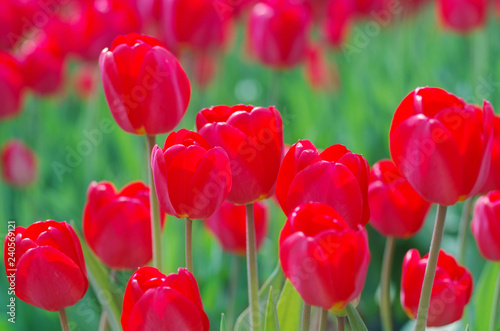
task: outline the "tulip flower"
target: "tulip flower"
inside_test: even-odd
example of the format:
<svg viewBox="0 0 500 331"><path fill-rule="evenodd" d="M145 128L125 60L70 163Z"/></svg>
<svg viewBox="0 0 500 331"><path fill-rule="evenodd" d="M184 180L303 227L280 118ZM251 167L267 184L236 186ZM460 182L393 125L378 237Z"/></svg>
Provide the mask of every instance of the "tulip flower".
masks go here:
<svg viewBox="0 0 500 331"><path fill-rule="evenodd" d="M15 0L4 0L0 2L0 49L7 50L12 50L21 43L33 36L33 30L36 26L30 27L23 18L31 18L39 10L39 6L37 0L27 0L23 1ZM28 23L32 23L29 20Z"/></svg>
<svg viewBox="0 0 500 331"><path fill-rule="evenodd" d="M438 0L438 9L440 18L442 23L445 28L456 31L460 33L467 33L484 25L487 17L487 11L489 4L487 0Z"/></svg>
<svg viewBox="0 0 500 331"><path fill-rule="evenodd" d="M43 222L37 222L26 228L18 226L15 230L8 233L5 241L4 252L4 259L7 275L15 279L15 286L14 290L17 297L28 304L53 312L62 310L77 303L86 293L88 286L88 282L84 259L79 239L70 225L65 222L58 222L51 220ZM14 246L14 250L9 248Z"/></svg>
<svg viewBox="0 0 500 331"><path fill-rule="evenodd" d="M285 156L278 175L276 190L276 196L284 213L288 216L298 205L309 202L321 202L331 206L337 211L352 229L357 229L358 224L364 225L368 222L370 214L368 203L368 188L369 166L363 156L351 152L342 145L332 145L320 154L316 148L310 141L301 140L292 146Z"/></svg>
<svg viewBox="0 0 500 331"><path fill-rule="evenodd" d="M225 106L218 106L208 109L203 109L197 114L196 121L198 131L211 145L222 147L227 153L231 162L233 185L227 199L230 203L239 204L247 204L270 197L273 193L283 153L283 133L281 116L276 108L272 107L266 108L241 105L231 107Z"/></svg>
<svg viewBox="0 0 500 331"><path fill-rule="evenodd" d="M255 5L251 12L247 28L248 36L249 51L260 61L266 65L277 68L290 68L300 63L304 58L306 54L310 29L312 21L312 16L310 8L300 2L296 2L289 0L283 0L273 1L265 0Z"/></svg>
<svg viewBox="0 0 500 331"><path fill-rule="evenodd" d="M222 203L230 191L232 182L230 163L226 152L220 147L211 147L204 138L197 133L182 129L177 132L173 132L167 137L163 149L157 146L154 147L151 158L155 186L160 206L167 214L182 218L188 217L192 219L205 219L211 216Z"/></svg>
<svg viewBox="0 0 500 331"><path fill-rule="evenodd" d="M491 164L485 183L482 189L481 188L481 193L487 193L493 190L500 190L500 128L500 116L496 115L494 119L493 142Z"/></svg>
<svg viewBox="0 0 500 331"><path fill-rule="evenodd" d="M233 10L227 10L228 5L218 0L162 0L162 8L163 12L162 21L163 34L167 47L172 50L177 52L186 47L198 51L206 51L210 49L217 49L223 46L228 38L232 25Z"/></svg>
<svg viewBox="0 0 500 331"><path fill-rule="evenodd" d="M425 220L425 217L430 207L430 203L422 199L401 174L393 162L389 160L381 160L373 165L370 174L370 181L368 191L368 197L370 212L370 224L379 232L386 237L407 238L416 234L421 228Z"/></svg>
<svg viewBox="0 0 500 331"><path fill-rule="evenodd" d="M334 309L338 311L342 309L361 294L366 278L370 255L366 230L359 225L356 230L351 229L338 212L331 207L321 203L306 203L296 208L289 216L280 234L279 247L280 262L285 275L294 286L307 304L321 307L326 310Z"/></svg>
<svg viewBox="0 0 500 331"><path fill-rule="evenodd" d="M307 54L305 62L305 75L309 83L314 90L322 90L326 91L336 89L340 84L338 72L335 63L330 64L326 59L325 52L320 45L310 45Z"/></svg>
<svg viewBox="0 0 500 331"><path fill-rule="evenodd" d="M350 27L355 17L356 11L354 4L350 1L342 0L330 0L327 6L326 13L326 19L323 26L323 33L327 41L333 46L339 48L347 37L350 30Z"/></svg>
<svg viewBox="0 0 500 331"><path fill-rule="evenodd" d="M491 261L500 262L500 242L498 238L500 238L500 192L499 190L493 191L484 196L481 196L477 201L474 208L473 217L471 224L472 233L475 239L480 252L486 259Z"/></svg>
<svg viewBox="0 0 500 331"><path fill-rule="evenodd" d="M83 99L88 99L94 95L97 89L97 81L96 72L93 66L86 64L82 64L76 68L73 81L75 91L78 96Z"/></svg>
<svg viewBox="0 0 500 331"><path fill-rule="evenodd" d="M2 148L0 153L0 157L2 169L2 177L5 182L15 187L25 187L31 185L36 180L37 174L37 158L33 151L20 140L12 139L7 142Z"/></svg>
<svg viewBox="0 0 500 331"><path fill-rule="evenodd" d="M134 182L126 185L119 193L111 182L91 182L87 192L87 201L84 208L82 228L85 239L92 250L108 267L115 269L135 269L145 265L152 259L152 247L150 211L150 189L143 182ZM162 212L161 224L164 225L164 216Z"/></svg>
<svg viewBox="0 0 500 331"><path fill-rule="evenodd" d="M190 84L186 74L175 57L157 40L151 37L134 34L117 37L110 48L103 49L99 61L99 65L105 94L113 116L120 127L129 133L155 135L169 132L180 122L188 106L191 92Z"/></svg>
<svg viewBox="0 0 500 331"><path fill-rule="evenodd" d="M392 158L400 171L415 190L427 201L447 206L475 195L480 191L485 182L490 164L493 132L493 110L490 104L486 100L482 110L476 106L466 104L463 100L438 88L418 88L407 96L398 107L394 116L390 132L390 148Z"/></svg>
<svg viewBox="0 0 500 331"><path fill-rule="evenodd" d="M458 265L454 257L441 250L438 257L437 270L432 289L429 312L427 322L427 327L437 327L447 325L461 319L465 308L471 297L473 286L473 281L471 273L465 267ZM423 279L427 263L428 255L421 258L419 252L415 249L410 249L404 258L401 282L401 303L405 311L410 318L415 318L421 293Z"/></svg>
<svg viewBox="0 0 500 331"><path fill-rule="evenodd" d="M210 327L209 320L204 310L196 280L190 272L180 267L177 274L164 275L158 269L151 267L142 267L135 272L130 279L125 290L121 320L123 331L150 330L160 331L191 330L208 331Z"/></svg>
<svg viewBox="0 0 500 331"><path fill-rule="evenodd" d="M21 109L22 108L23 90L24 83L22 73L18 61L13 58L9 53L0 51L0 97L2 101L2 105L0 108L0 120L4 120L13 117L17 116Z"/></svg>
<svg viewBox="0 0 500 331"><path fill-rule="evenodd" d="M212 216L206 219L203 223L213 233L220 243L223 249L228 252L239 255L245 255L246 249L246 215L245 206L232 204L226 201L222 203ZM267 233L269 214L267 205L262 202L256 202L253 206L255 221L256 242L257 250L259 249L265 238Z"/></svg>

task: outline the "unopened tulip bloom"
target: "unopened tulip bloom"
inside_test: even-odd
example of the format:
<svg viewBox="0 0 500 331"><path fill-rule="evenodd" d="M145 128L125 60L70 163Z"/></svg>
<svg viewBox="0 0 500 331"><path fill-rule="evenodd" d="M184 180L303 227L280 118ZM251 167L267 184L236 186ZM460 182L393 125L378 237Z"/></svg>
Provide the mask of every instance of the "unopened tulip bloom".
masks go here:
<svg viewBox="0 0 500 331"><path fill-rule="evenodd" d="M135 269L145 265L152 259L152 245L150 211L150 189L143 182L134 182L126 185L119 193L111 182L91 182L87 192L87 199L84 210L82 227L85 239L92 250L108 267L115 269ZM162 225L164 221L164 216L162 212Z"/></svg>
<svg viewBox="0 0 500 331"><path fill-rule="evenodd" d="M461 319L465 308L471 297L473 286L473 281L471 273L465 267L458 265L454 257L441 250L439 254L436 273L433 284L428 316L427 321L427 327L437 327L447 325ZM421 258L419 252L415 249L408 251L404 259L401 282L401 303L405 311L410 318L416 318L425 271L427 264L428 255Z"/></svg>
<svg viewBox="0 0 500 331"><path fill-rule="evenodd" d="M134 34L117 37L109 49L107 48L102 51L99 62L104 90L111 112L115 120L121 128L129 133L155 135L169 132L180 122L188 106L191 92L190 84L186 74L173 54L168 51L159 41L151 37Z"/></svg>
<svg viewBox="0 0 500 331"><path fill-rule="evenodd" d="M183 330L190 331L208 331L210 326L209 320L204 310L196 280L188 270L179 267L177 274L164 275L158 269L151 267L142 267L135 272L130 279L125 290L121 320L123 331L138 331L142 330L171 331Z"/></svg>
<svg viewBox="0 0 500 331"><path fill-rule="evenodd" d="M467 33L474 29L479 28L485 24L487 16L487 10L490 3L486 0L438 0L438 10L441 21L445 28L453 30L462 33Z"/></svg>
<svg viewBox="0 0 500 331"><path fill-rule="evenodd" d="M341 310L361 294L366 278L370 255L366 230L360 226L355 230L351 229L338 212L329 206L321 203L308 203L299 206L290 214L281 232L279 244L279 253L281 265L285 275L294 286L307 304L321 307L328 310L332 309Z"/></svg>
<svg viewBox="0 0 500 331"><path fill-rule="evenodd" d="M493 190L500 190L500 116L496 115L494 119L494 127L492 152L491 163L487 178L483 187L481 190L481 193L487 193Z"/></svg>
<svg viewBox="0 0 500 331"><path fill-rule="evenodd" d="M276 196L284 213L288 216L298 205L309 202L321 202L331 206L338 212L351 228L356 229L359 224L364 226L368 221L370 215L368 203L368 189L369 167L367 162L362 155L354 154L342 145L332 145L320 154L316 148L310 141L301 140L292 146L285 156L279 172L276 188Z"/></svg>
<svg viewBox="0 0 500 331"><path fill-rule="evenodd" d="M25 187L30 185L36 180L38 168L37 165L37 158L32 149L19 140L14 139L8 141L2 148L0 152L0 156L2 171L2 177L4 181L10 185L17 187Z"/></svg>
<svg viewBox="0 0 500 331"><path fill-rule="evenodd" d="M421 228L431 204L421 198L408 182L401 174L395 165L391 160L381 160L373 165L370 174L370 181L368 191L368 198L370 210L370 223L378 232L387 237L407 238L416 234Z"/></svg>
<svg viewBox="0 0 500 331"><path fill-rule="evenodd" d="M392 158L400 171L418 193L427 201L444 205L451 205L477 194L485 183L490 165L493 131L493 110L489 102L485 101L482 110L476 106L467 104L461 99L439 88L419 88L412 92L401 102L394 115L390 132L390 149Z"/></svg>
<svg viewBox="0 0 500 331"><path fill-rule="evenodd" d="M196 125L199 132L211 145L222 147L227 153L231 162L233 185L227 199L230 203L239 204L247 204L270 197L274 192L275 184L283 154L283 132L281 115L275 107L266 108L242 105L230 106L216 106L209 109L203 109L197 114Z"/></svg>
<svg viewBox="0 0 500 331"><path fill-rule="evenodd" d="M323 33L329 44L335 47L340 48L350 32L350 28L355 18L356 10L353 2L348 0L329 0L327 7L325 20L323 24Z"/></svg>
<svg viewBox="0 0 500 331"><path fill-rule="evenodd" d="M311 10L304 3L287 0L270 1L266 0L256 4L251 11L247 29L248 33L248 37L249 51L260 61L266 65L278 68L288 68L296 65L303 60L306 54L310 29L312 20Z"/></svg>
<svg viewBox="0 0 500 331"><path fill-rule="evenodd" d="M15 293L18 298L27 303L36 307L55 312L77 303L86 293L88 286L88 282L84 259L79 239L70 225L65 222L58 222L51 220L43 222L37 222L26 228L19 226L7 234L4 247L4 259L7 275L15 279Z"/></svg>
<svg viewBox="0 0 500 331"><path fill-rule="evenodd" d="M211 147L204 138L197 133L182 129L172 133L168 136L162 149L156 145L152 152L151 161L155 186L160 206L167 214L182 218L188 217L192 219L205 219L212 215L225 199L230 191L232 182L230 163L227 153L220 147Z"/></svg>
<svg viewBox="0 0 500 331"><path fill-rule="evenodd" d="M487 259L491 261L500 262L500 191L497 190L479 198L476 203L471 224L472 233L475 239L480 252Z"/></svg>
<svg viewBox="0 0 500 331"><path fill-rule="evenodd" d="M8 53L0 50L0 97L2 101L2 105L0 108L0 120L3 120L17 116L20 111L22 106L24 83L22 73L20 67L19 62Z"/></svg>
<svg viewBox="0 0 500 331"><path fill-rule="evenodd" d="M246 249L246 213L245 206L232 204L226 201L216 210L214 214L203 222L218 240L225 251L235 254L241 255L245 255ZM254 211L256 245L257 251L265 239L267 233L269 213L267 205L262 202L256 202L253 207Z"/></svg>

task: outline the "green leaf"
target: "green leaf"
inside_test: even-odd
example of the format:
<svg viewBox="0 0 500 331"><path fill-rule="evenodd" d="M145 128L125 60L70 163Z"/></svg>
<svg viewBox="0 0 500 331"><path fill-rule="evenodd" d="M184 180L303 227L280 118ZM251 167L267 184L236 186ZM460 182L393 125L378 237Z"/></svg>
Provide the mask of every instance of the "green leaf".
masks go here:
<svg viewBox="0 0 500 331"><path fill-rule="evenodd" d="M225 317L224 313L221 313L220 331L225 331Z"/></svg>
<svg viewBox="0 0 500 331"><path fill-rule="evenodd" d="M277 311L275 302L273 294L273 287L271 286L269 290L268 302L267 305L265 319L264 329L268 331L279 331L279 322L277 316Z"/></svg>
<svg viewBox="0 0 500 331"><path fill-rule="evenodd" d="M302 304L302 299L299 294L289 280L287 280L284 286L279 299L277 306L277 310L279 325L282 330L300 330L300 324Z"/></svg>
<svg viewBox="0 0 500 331"><path fill-rule="evenodd" d="M482 272L474 294L473 300L475 308L475 330L488 330L489 326L495 286L498 277L500 277L499 272L499 263L487 263Z"/></svg>
<svg viewBox="0 0 500 331"><path fill-rule="evenodd" d="M73 223L72 225L80 240L87 270L89 281L103 310L106 312L109 324L113 331L117 331L122 330L120 321L121 315L121 303L123 294L111 283L108 270L100 261L90 249Z"/></svg>
<svg viewBox="0 0 500 331"><path fill-rule="evenodd" d="M351 303L349 303L346 307L347 314L350 325L352 330L363 331L368 331L368 330L362 319L357 311Z"/></svg>

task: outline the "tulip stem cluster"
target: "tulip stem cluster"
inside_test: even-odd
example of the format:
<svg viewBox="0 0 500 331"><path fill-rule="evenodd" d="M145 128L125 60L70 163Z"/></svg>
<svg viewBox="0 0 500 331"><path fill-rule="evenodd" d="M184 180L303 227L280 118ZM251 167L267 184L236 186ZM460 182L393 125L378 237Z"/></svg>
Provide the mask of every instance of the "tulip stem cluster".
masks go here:
<svg viewBox="0 0 500 331"><path fill-rule="evenodd" d="M494 294L492 307L490 315L489 331L493 331L497 330L496 327L497 323L498 309L500 305L500 277L497 277L497 280Z"/></svg>
<svg viewBox="0 0 500 331"><path fill-rule="evenodd" d="M187 268L189 272L193 273L193 268L192 247L192 220L188 217L186 217L185 224L185 252L186 268Z"/></svg>
<svg viewBox="0 0 500 331"><path fill-rule="evenodd" d="M381 286L380 307L380 311L383 328L384 331L392 331L393 329L391 313L390 281L392 263L393 259L395 244L395 237L387 237L384 254L383 261L381 279Z"/></svg>
<svg viewBox="0 0 500 331"><path fill-rule="evenodd" d="M428 312L430 304L431 295L437 264L444 228L447 208L447 206L442 205L438 205L435 224L432 237L428 259L423 282L416 321L416 331L424 331L426 327Z"/></svg>
<svg viewBox="0 0 500 331"><path fill-rule="evenodd" d="M155 135L146 135L147 139L148 157L147 159L150 190L151 225L152 233L153 259L153 266L157 268L158 270L162 270L162 264L161 241L161 232L159 212L159 207L157 195L153 178L152 167L150 161L150 156L155 145Z"/></svg>
<svg viewBox="0 0 500 331"><path fill-rule="evenodd" d="M59 316L62 328L62 331L70 331L70 327L69 326L67 317L65 309L64 308L58 311L59 315Z"/></svg>
<svg viewBox="0 0 500 331"><path fill-rule="evenodd" d="M473 198L469 198L464 202L459 231L458 236L458 261L460 265L464 265L465 261L465 253L467 233L468 229L469 219L471 214L473 203Z"/></svg>
<svg viewBox="0 0 500 331"><path fill-rule="evenodd" d="M310 305L305 302L304 302L303 306L302 315L302 321L301 330L304 331L308 331L309 329L310 321L311 309L311 305Z"/></svg>
<svg viewBox="0 0 500 331"><path fill-rule="evenodd" d="M319 326L318 330L326 330L327 321L328 317L328 311L322 308L320 316Z"/></svg>
<svg viewBox="0 0 500 331"><path fill-rule="evenodd" d="M246 233L247 235L246 240L247 244L246 248L247 260L247 272L249 296L250 320L250 328L255 331L260 329L260 319L258 297L258 274L257 267L256 244L255 232L254 217L253 203L246 205Z"/></svg>

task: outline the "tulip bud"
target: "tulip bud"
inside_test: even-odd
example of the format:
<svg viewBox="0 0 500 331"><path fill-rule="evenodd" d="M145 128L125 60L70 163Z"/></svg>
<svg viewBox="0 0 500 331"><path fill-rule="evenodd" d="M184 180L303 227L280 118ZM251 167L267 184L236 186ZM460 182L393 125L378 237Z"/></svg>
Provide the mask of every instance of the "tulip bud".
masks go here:
<svg viewBox="0 0 500 331"><path fill-rule="evenodd" d="M341 310L360 295L365 283L370 256L367 233L363 227L358 226L356 230L351 229L338 213L330 206L320 203L306 203L296 208L289 216L281 232L279 244L279 253L281 265L284 273L297 290L306 303L326 309Z"/></svg>
<svg viewBox="0 0 500 331"><path fill-rule="evenodd" d="M20 140L10 140L2 147L0 154L2 169L2 177L5 182L16 187L25 187L31 185L36 180L37 174L37 161L36 156L33 151Z"/></svg>
<svg viewBox="0 0 500 331"><path fill-rule="evenodd" d="M487 0L438 0L438 9L440 18L445 28L454 30L460 33L466 33L471 31L471 30L479 28L484 25L487 17L487 9L489 4Z"/></svg>
<svg viewBox="0 0 500 331"><path fill-rule="evenodd" d="M471 273L465 267L458 265L454 257L441 250L438 257L437 267L433 285L427 321L427 327L437 327L450 324L461 319L465 308L471 297L473 286L473 281ZM415 249L410 249L404 258L401 282L401 303L405 311L410 318L415 318L417 314L424 276L427 265L428 254L421 258L419 252Z"/></svg>
<svg viewBox="0 0 500 331"><path fill-rule="evenodd" d="M4 260L7 273L15 278L15 293L18 298L27 303L36 307L55 312L77 303L86 293L88 286L88 282L84 259L79 239L70 225L65 222L58 222L51 220L43 222L36 222L27 228L19 227L7 234L4 247ZM14 246L14 250L8 249Z"/></svg>
<svg viewBox="0 0 500 331"><path fill-rule="evenodd" d="M104 90L110 109L115 120L122 129L129 133L155 135L169 132L179 123L188 107L191 91L189 80L186 74L175 57L157 40L151 37L134 34L117 37L110 48L102 51L99 62Z"/></svg>
<svg viewBox="0 0 500 331"><path fill-rule="evenodd" d="M2 101L2 105L0 108L0 120L4 120L18 115L22 107L23 89L24 83L22 73L18 62L7 52L0 51L0 97Z"/></svg>
<svg viewBox="0 0 500 331"><path fill-rule="evenodd" d="M500 116L496 115L494 119L494 123L492 147L491 163L487 177L487 178L482 189L481 188L481 193L485 194L493 190L500 190Z"/></svg>
<svg viewBox="0 0 500 331"><path fill-rule="evenodd" d="M491 261L500 262L500 191L497 190L479 198L475 205L471 227L472 233L475 239L480 252L486 259Z"/></svg>
<svg viewBox="0 0 500 331"><path fill-rule="evenodd" d="M125 290L121 320L123 331L153 330L160 331L178 330L195 331L208 331L210 327L209 320L204 310L196 280L187 269L179 268L177 274L164 275L158 269L151 267L142 267L135 272L130 279Z"/></svg>

